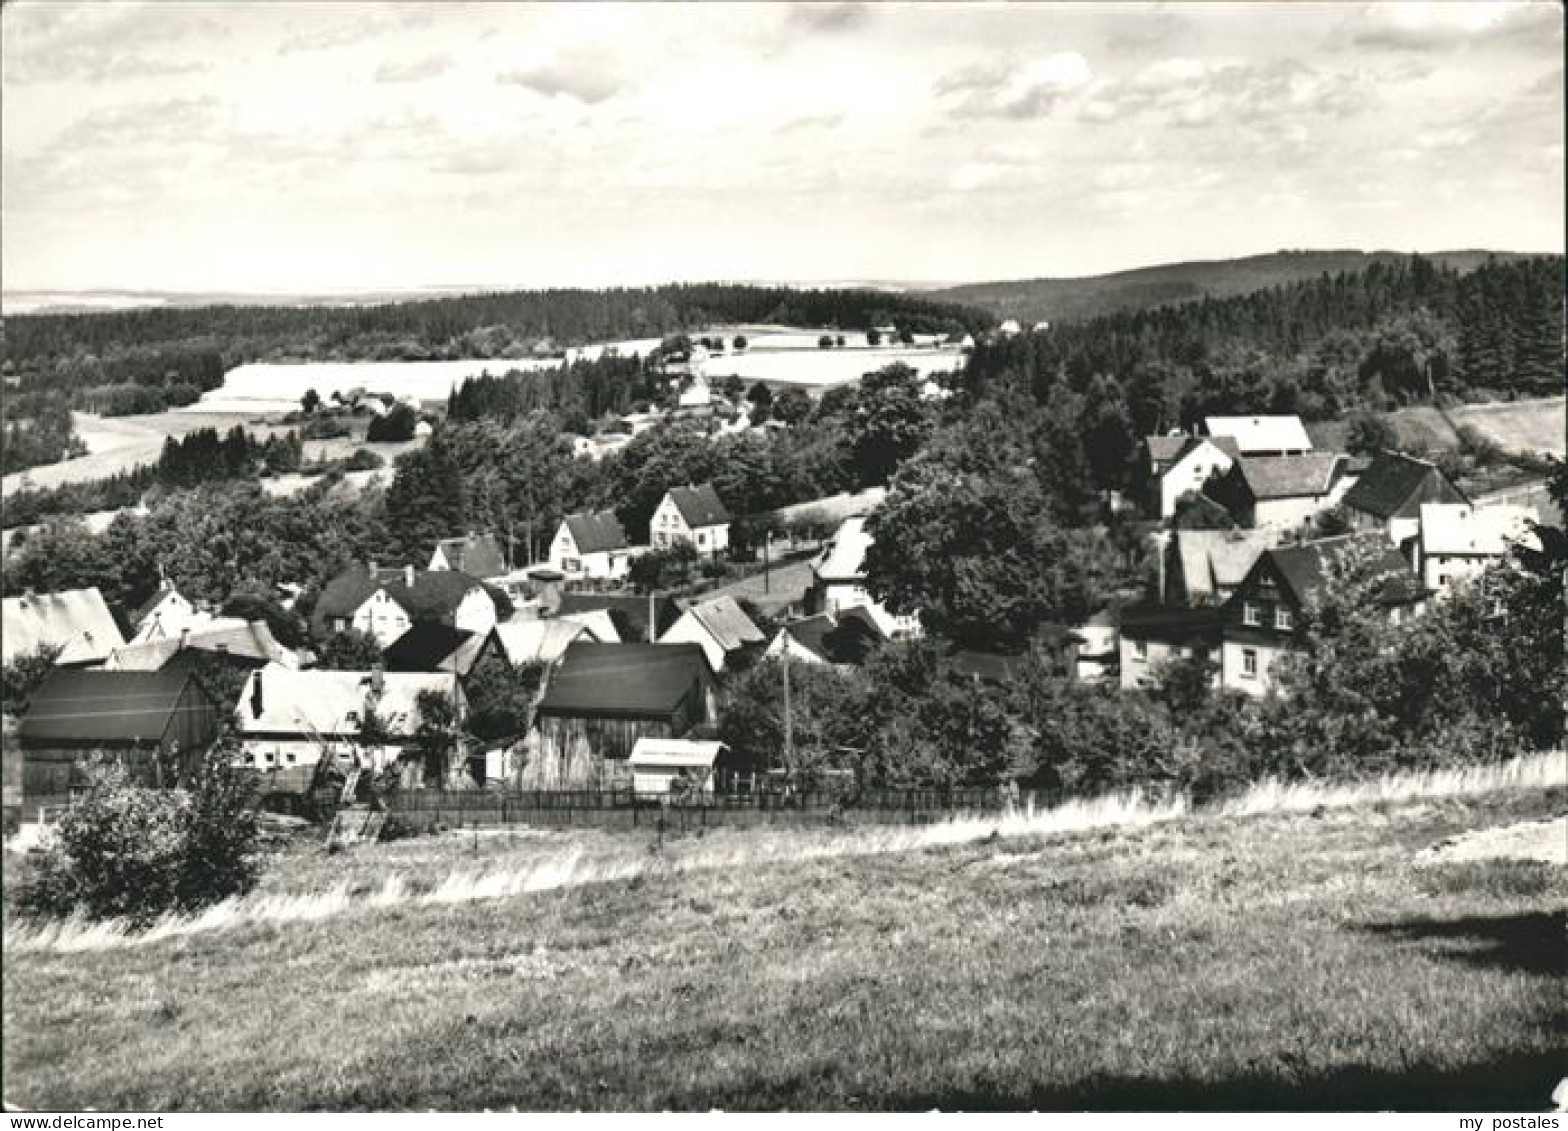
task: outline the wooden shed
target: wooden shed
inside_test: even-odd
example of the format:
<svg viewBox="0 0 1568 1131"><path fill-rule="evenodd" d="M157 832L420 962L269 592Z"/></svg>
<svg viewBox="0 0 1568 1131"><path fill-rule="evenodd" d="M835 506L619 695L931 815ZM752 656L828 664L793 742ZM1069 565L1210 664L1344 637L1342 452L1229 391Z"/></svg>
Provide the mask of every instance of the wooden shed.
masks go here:
<svg viewBox="0 0 1568 1131"><path fill-rule="evenodd" d="M680 738L697 725L713 720L717 715L716 680L700 645L603 644L575 642L564 653L537 706L523 784L529 788L577 788L629 784L628 758L640 738Z"/></svg>
<svg viewBox="0 0 1568 1131"><path fill-rule="evenodd" d="M222 708L189 672L180 670L142 671L56 669L34 693L28 710L19 723L17 739L23 754L23 786L25 795L64 795L81 779L76 767L96 751L120 757L144 783L172 785L192 771L220 731Z"/></svg>

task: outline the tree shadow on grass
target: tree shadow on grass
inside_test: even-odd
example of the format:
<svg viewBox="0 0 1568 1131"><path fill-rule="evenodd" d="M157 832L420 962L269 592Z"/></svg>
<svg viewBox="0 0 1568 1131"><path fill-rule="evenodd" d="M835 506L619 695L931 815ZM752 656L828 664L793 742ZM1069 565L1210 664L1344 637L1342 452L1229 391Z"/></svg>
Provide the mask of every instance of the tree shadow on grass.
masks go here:
<svg viewBox="0 0 1568 1131"><path fill-rule="evenodd" d="M1544 1111L1551 1109L1550 1094L1565 1070L1560 1056L1551 1052L1501 1056L1491 1061L1455 1069L1415 1065L1400 1071L1348 1067L1308 1077L1265 1073L1212 1081L1185 1078L1093 1077L1064 1088L984 1091L939 1091L879 1097L872 1101L879 1109L907 1111L1338 1111L1438 1111L1483 1110Z"/></svg>
<svg viewBox="0 0 1568 1131"><path fill-rule="evenodd" d="M1568 974L1568 926L1563 913L1538 912L1496 917L1472 916L1448 920L1408 920L1402 922L1364 925L1363 930L1407 943L1437 943L1436 947L1425 948L1446 957L1475 966L1546 976L1562 977Z"/></svg>

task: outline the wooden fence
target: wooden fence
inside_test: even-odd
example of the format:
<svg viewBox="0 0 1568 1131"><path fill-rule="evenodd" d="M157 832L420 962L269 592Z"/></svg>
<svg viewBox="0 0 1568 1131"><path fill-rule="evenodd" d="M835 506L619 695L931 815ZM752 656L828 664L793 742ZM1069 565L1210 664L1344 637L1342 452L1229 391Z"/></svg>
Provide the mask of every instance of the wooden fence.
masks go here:
<svg viewBox="0 0 1568 1131"><path fill-rule="evenodd" d="M780 823L829 824L925 823L958 815L1002 812L1011 800L993 788L898 790L763 792L734 795L697 796L667 803L658 796L634 794L630 789L506 792L495 790L450 791L409 789L383 798L389 812L400 821L420 828L513 825L553 827L656 828L688 829ZM1031 790L1016 798L1019 805L1047 803L1052 799Z"/></svg>

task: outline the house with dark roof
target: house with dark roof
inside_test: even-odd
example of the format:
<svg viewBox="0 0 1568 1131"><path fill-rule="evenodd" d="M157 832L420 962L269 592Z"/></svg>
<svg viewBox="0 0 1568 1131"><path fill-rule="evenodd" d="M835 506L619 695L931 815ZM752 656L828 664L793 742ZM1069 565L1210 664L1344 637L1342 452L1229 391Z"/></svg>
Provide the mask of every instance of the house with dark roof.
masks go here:
<svg viewBox="0 0 1568 1131"><path fill-rule="evenodd" d="M55 664L65 667L99 664L126 642L115 619L97 587L39 595L31 593L4 599L0 606L0 661L8 665L18 658L48 647L60 649Z"/></svg>
<svg viewBox="0 0 1568 1131"><path fill-rule="evenodd" d="M372 565L353 566L333 578L322 592L312 616L312 629L318 638L331 633L353 629L373 636L383 647L389 646L416 623L435 623L482 634L512 612L511 600L497 587L455 570L419 571L410 566L400 570L380 571Z"/></svg>
<svg viewBox="0 0 1568 1131"><path fill-rule="evenodd" d="M96 751L120 758L143 783L172 785L192 773L220 730L222 708L188 671L119 671L55 669L34 693L17 729L17 741L23 753L23 789L25 795L63 795L82 781L80 764Z"/></svg>
<svg viewBox="0 0 1568 1131"><path fill-rule="evenodd" d="M862 664L867 655L887 639L873 620L856 608L848 608L838 615L823 613L793 621L781 627L764 653L767 658L780 659L787 653L791 661L845 666Z"/></svg>
<svg viewBox="0 0 1568 1131"><path fill-rule="evenodd" d="M1420 526L1420 507L1426 503L1469 504L1469 499L1434 463L1398 452L1384 451L1375 456L1371 464L1344 496L1343 504L1354 528L1361 531L1381 530L1386 533L1391 545L1400 546L1418 534Z"/></svg>
<svg viewBox="0 0 1568 1131"><path fill-rule="evenodd" d="M1361 559L1378 582L1375 600L1394 623L1421 610L1428 593L1403 556L1387 544L1381 533L1344 535L1270 550L1261 555L1221 612L1220 685L1260 697L1276 685L1270 671L1279 658L1299 649L1307 621L1335 573Z"/></svg>
<svg viewBox="0 0 1568 1131"><path fill-rule="evenodd" d="M500 655L500 647L493 635L494 629L489 632L473 632L434 622L419 622L383 650L382 655L387 672L446 672L465 679L487 655Z"/></svg>
<svg viewBox="0 0 1568 1131"><path fill-rule="evenodd" d="M653 643L670 630L682 612L672 597L648 595L644 596L578 592L559 594L547 612L558 618L571 618L589 627L602 642L604 637L595 626L596 617L590 619L590 615L601 613L607 615L616 640L625 643Z"/></svg>
<svg viewBox="0 0 1568 1131"><path fill-rule="evenodd" d="M711 483L697 486L672 487L667 491L650 520L650 542L655 549L665 549L682 542L690 544L701 554L715 556L728 548L731 516Z"/></svg>
<svg viewBox="0 0 1568 1131"><path fill-rule="evenodd" d="M1247 457L1238 458L1226 473L1208 482L1203 493L1226 508L1241 527L1270 530L1282 537L1309 533L1317 517L1341 501L1353 481L1349 474L1350 460L1341 453L1311 453L1298 455Z"/></svg>
<svg viewBox="0 0 1568 1131"><path fill-rule="evenodd" d="M749 649L760 649L768 640L733 597L722 595L692 603L681 614L672 626L660 636L658 642L662 644L695 643L702 647L711 667L717 672L723 671L729 659Z"/></svg>
<svg viewBox="0 0 1568 1131"><path fill-rule="evenodd" d="M569 580L615 581L626 577L634 551L614 510L567 515L551 542L547 563Z"/></svg>
<svg viewBox="0 0 1568 1131"><path fill-rule="evenodd" d="M1260 555L1276 544L1276 536L1271 530L1179 530L1172 533L1166 548L1163 603L1172 606L1218 605L1229 599Z"/></svg>
<svg viewBox="0 0 1568 1131"><path fill-rule="evenodd" d="M438 542L432 554L428 569L432 571L449 570L457 571L482 580L492 580L505 575L508 571L505 555L498 539L492 533L476 534L470 533L466 537L445 539Z"/></svg>
<svg viewBox="0 0 1568 1131"><path fill-rule="evenodd" d="M1228 437L1204 437L1178 434L1146 437L1143 442L1138 491L1147 513L1153 517L1170 518L1175 512L1178 501L1188 493L1201 492L1210 477L1228 471L1239 453L1233 440Z"/></svg>
<svg viewBox="0 0 1568 1131"><path fill-rule="evenodd" d="M627 779L629 757L639 738L680 738L717 717L716 679L700 645L693 644L601 644L574 642L550 674L535 711L534 725L526 741L526 758L521 775L524 788L539 789L609 786Z"/></svg>

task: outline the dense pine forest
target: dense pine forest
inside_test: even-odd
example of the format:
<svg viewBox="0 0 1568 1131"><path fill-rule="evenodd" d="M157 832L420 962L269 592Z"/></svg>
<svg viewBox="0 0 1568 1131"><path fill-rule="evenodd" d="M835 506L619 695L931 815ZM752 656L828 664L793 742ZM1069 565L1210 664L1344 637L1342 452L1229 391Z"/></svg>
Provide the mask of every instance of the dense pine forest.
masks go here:
<svg viewBox="0 0 1568 1131"><path fill-rule="evenodd" d="M1027 374L1037 396L1061 377L1080 392L1098 377L1116 382L1140 433L1192 423L1205 414L1223 412L1293 412L1310 419L1332 419L1358 408L1378 410L1436 397L1470 400L1550 395L1562 392L1563 259L1552 257L1488 263L1464 274L1415 258L1227 298L1096 318L981 344L968 370L976 391L1003 374Z"/></svg>

